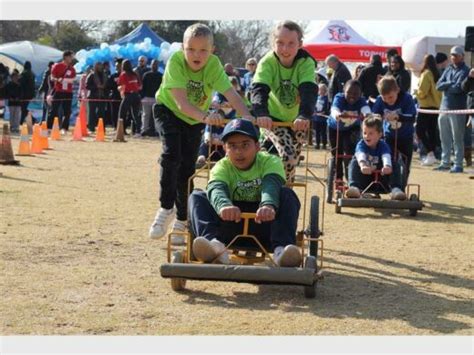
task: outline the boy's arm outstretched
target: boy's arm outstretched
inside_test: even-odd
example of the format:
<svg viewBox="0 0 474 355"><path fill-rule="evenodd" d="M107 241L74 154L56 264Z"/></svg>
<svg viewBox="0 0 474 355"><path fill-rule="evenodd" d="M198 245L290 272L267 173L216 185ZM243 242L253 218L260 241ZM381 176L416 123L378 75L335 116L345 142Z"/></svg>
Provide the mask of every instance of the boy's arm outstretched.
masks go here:
<svg viewBox="0 0 474 355"><path fill-rule="evenodd" d="M190 103L187 98L187 93L186 89L177 88L173 88L171 91L178 108L181 112L187 116L192 118L201 123L215 125L222 125L223 123L222 117L219 113L215 112L208 113L201 110L195 106Z"/></svg>
<svg viewBox="0 0 474 355"><path fill-rule="evenodd" d="M251 120L255 119L254 118L250 113L247 107L240 96L235 90L234 88L231 88L226 91L223 94L226 98L230 104L237 112L240 117Z"/></svg>

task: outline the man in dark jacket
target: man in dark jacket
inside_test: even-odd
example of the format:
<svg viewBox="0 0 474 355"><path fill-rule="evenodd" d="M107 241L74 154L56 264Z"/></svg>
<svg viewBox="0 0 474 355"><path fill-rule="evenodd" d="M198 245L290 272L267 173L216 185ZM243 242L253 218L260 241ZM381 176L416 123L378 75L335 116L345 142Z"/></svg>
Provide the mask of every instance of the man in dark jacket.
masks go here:
<svg viewBox="0 0 474 355"><path fill-rule="evenodd" d="M147 72L143 75L141 95L142 99L142 129L141 136L157 136L154 123L153 114L153 106L156 102L155 96L161 84L162 80L162 74L158 70L159 61L154 59L151 63L151 70Z"/></svg>
<svg viewBox="0 0 474 355"><path fill-rule="evenodd" d="M42 82L38 90L39 93L43 93L43 106L42 121L46 120L48 110L47 97L51 93L52 87L53 86L51 80L50 76L51 74L51 69L55 62L51 61L48 63L48 67L45 71L43 75Z"/></svg>
<svg viewBox="0 0 474 355"><path fill-rule="evenodd" d="M24 124L23 123L28 113L27 109L30 101L35 97L35 76L31 69L31 62L27 61L24 64L24 69L20 76L21 98L22 99L21 106L21 119L20 124Z"/></svg>
<svg viewBox="0 0 474 355"><path fill-rule="evenodd" d="M118 87L117 83L121 72L121 67L123 59L118 57L115 61L115 68L116 72L108 77L106 87L106 91L110 100L111 100L109 108L111 113L110 116L110 124L115 128L117 127L118 115L119 110L121 101L121 96Z"/></svg>
<svg viewBox="0 0 474 355"><path fill-rule="evenodd" d="M377 87L377 83L379 79L383 74L383 69L380 55L372 55L371 58L370 64L363 69L362 70L358 79L361 84L362 88L362 94L368 101L371 108L373 104L373 100L379 95Z"/></svg>
<svg viewBox="0 0 474 355"><path fill-rule="evenodd" d="M474 68L470 69L468 77L462 82L462 87L463 91L467 94L467 109L474 109ZM472 166L472 122L474 119L474 114L471 114L470 117L471 119L468 126L466 126L466 132L464 138L465 147L464 148L464 157L466 161L466 166Z"/></svg>
<svg viewBox="0 0 474 355"><path fill-rule="evenodd" d="M336 94L343 92L344 84L348 81L352 79L350 72L346 66L346 65L342 63L336 55L329 55L325 61L327 66L334 71L329 84L329 88L328 92L329 100L332 104L333 99Z"/></svg>

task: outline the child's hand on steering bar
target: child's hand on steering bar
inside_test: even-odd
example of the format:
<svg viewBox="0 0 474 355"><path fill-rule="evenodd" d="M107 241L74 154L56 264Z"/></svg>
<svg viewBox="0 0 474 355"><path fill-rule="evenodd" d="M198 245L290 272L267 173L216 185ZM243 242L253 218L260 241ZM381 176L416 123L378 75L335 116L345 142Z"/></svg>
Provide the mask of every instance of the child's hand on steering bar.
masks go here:
<svg viewBox="0 0 474 355"><path fill-rule="evenodd" d="M261 116L256 118L256 124L261 128L268 129L266 130L271 130L272 128L272 124L273 122L271 118L267 116Z"/></svg>
<svg viewBox="0 0 474 355"><path fill-rule="evenodd" d="M298 131L305 131L309 128L310 124L310 121L306 119L298 117L293 123L293 130Z"/></svg>
<svg viewBox="0 0 474 355"><path fill-rule="evenodd" d="M241 213L240 209L236 206L226 206L222 208L221 207L219 214L222 220L227 221L233 221L237 223L240 222L241 218Z"/></svg>
<svg viewBox="0 0 474 355"><path fill-rule="evenodd" d="M276 213L274 208L272 207L274 206L267 205L260 207L256 212L255 222L258 223L273 221L275 218Z"/></svg>

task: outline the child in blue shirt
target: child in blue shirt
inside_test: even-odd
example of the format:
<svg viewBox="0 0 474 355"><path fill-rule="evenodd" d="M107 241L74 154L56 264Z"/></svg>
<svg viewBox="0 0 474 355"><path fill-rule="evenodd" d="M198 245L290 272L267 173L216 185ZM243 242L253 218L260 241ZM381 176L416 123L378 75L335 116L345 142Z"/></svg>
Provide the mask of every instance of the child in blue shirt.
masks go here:
<svg viewBox="0 0 474 355"><path fill-rule="evenodd" d="M315 114L313 116L313 122L315 141L315 148L320 150L321 142L325 151L327 144L327 122L328 118L325 116L328 116L330 112L330 107L327 93L328 89L326 84L319 84L318 97L316 104L315 110Z"/></svg>
<svg viewBox="0 0 474 355"><path fill-rule="evenodd" d="M366 99L361 96L361 85L359 81L355 80L348 80L344 86L344 92L340 93L335 96L332 104L330 116L328 120L329 134L329 138L331 146L331 151L334 160L336 154L341 155L353 155L356 144L360 137L360 124L361 118L372 112L367 103ZM337 179L342 179L342 159L338 159L338 165L336 168L337 173L336 176ZM346 174L350 158L346 158L344 162ZM339 140L337 149L336 150L337 132L337 127L339 127ZM345 116L352 116L355 118L345 118Z"/></svg>
<svg viewBox="0 0 474 355"><path fill-rule="evenodd" d="M385 141L389 144L393 156L399 157L396 152L402 153L406 158L406 182L408 179L413 152L414 125L416 114L416 107L413 99L410 94L400 90L396 80L393 76L385 76L378 82L378 89L380 94L377 98L375 103L372 109L373 113L379 114L383 119L383 125ZM395 146L395 136L397 142Z"/></svg>
<svg viewBox="0 0 474 355"><path fill-rule="evenodd" d="M363 122L362 126L363 138L358 143L355 149L355 154L349 166L349 188L346 192L347 198L359 198L361 195L361 191L365 190L373 180L372 174L376 170L380 170L381 175L379 180L384 186L387 191L391 191L391 198L395 200L405 200L406 196L401 187L401 180L399 167L396 161L392 162L390 147L381 139L383 134L382 120L379 115L369 115Z"/></svg>

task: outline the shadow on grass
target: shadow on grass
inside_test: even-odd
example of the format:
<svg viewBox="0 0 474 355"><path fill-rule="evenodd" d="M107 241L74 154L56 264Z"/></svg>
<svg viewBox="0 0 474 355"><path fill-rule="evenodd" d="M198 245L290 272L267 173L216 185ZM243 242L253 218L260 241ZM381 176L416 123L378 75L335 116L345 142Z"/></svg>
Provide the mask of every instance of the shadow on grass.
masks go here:
<svg viewBox="0 0 474 355"><path fill-rule="evenodd" d="M325 319L358 319L378 321L387 321L394 320L404 322L417 329L444 334L454 333L472 328L472 321L455 320L451 317L473 318L474 314L471 298L453 295L452 293L435 293L432 289L424 288L425 284L435 284L473 291L474 287L473 280L452 275L429 271L419 267L354 253L340 252L355 259L373 262L373 267L362 266L352 262L341 262L328 257L331 266L326 269L324 282L318 284L316 299L304 299L303 286L283 286L259 285L257 293L235 291L232 296L221 296L215 293L191 290L195 282L188 282L188 289L182 293L187 296L186 302L192 304L203 304L217 307L251 309L262 311L271 311L276 310L294 313L302 312L310 313ZM410 277L394 273L400 269L410 272ZM395 329L390 334L400 334ZM413 285L416 281L418 286Z"/></svg>

